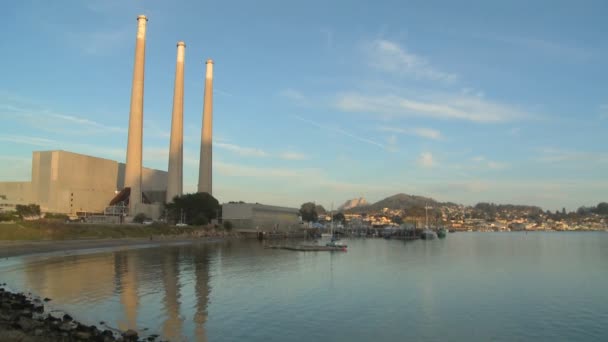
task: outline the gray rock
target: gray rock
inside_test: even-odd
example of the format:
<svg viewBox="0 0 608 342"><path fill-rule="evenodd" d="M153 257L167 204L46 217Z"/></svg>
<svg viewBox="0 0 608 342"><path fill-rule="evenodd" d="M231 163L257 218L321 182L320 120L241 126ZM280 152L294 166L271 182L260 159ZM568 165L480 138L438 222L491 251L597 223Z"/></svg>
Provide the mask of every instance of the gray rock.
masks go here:
<svg viewBox="0 0 608 342"><path fill-rule="evenodd" d="M59 325L59 330L62 331L68 332L74 329L76 327L70 322L66 322Z"/></svg>
<svg viewBox="0 0 608 342"><path fill-rule="evenodd" d="M127 341L136 341L138 338L138 334L136 331L129 329L122 334L122 337Z"/></svg>
<svg viewBox="0 0 608 342"><path fill-rule="evenodd" d="M90 340L91 338L91 333L87 332L79 331L72 335L77 339L82 340Z"/></svg>
<svg viewBox="0 0 608 342"><path fill-rule="evenodd" d="M43 325L42 322L37 321L30 318L25 317L21 316L18 321L17 324L22 330L26 331L30 331Z"/></svg>

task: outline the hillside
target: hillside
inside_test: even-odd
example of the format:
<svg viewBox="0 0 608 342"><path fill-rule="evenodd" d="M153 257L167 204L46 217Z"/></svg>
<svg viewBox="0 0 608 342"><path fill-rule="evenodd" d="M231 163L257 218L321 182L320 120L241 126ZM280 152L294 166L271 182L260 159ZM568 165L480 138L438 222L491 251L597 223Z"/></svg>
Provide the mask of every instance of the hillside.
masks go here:
<svg viewBox="0 0 608 342"><path fill-rule="evenodd" d="M352 199L347 201L339 207L338 208L339 211L343 211L352 209L357 207L368 206L369 204L365 198L361 197L360 198Z"/></svg>
<svg viewBox="0 0 608 342"><path fill-rule="evenodd" d="M400 193L386 198L370 205L364 206L359 206L345 211L350 213L369 212L378 212L385 208L393 210L411 209L413 207L423 207L427 205L433 206L438 204L438 202L431 198Z"/></svg>

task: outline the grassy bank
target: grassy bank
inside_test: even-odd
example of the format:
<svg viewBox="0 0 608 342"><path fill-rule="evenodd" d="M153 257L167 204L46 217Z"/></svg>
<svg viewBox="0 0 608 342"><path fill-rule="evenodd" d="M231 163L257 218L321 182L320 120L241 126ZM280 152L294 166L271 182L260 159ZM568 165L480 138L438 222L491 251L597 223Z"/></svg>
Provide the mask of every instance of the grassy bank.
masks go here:
<svg viewBox="0 0 608 342"><path fill-rule="evenodd" d="M125 224L121 225L97 224L65 223L61 221L51 220L39 220L37 221L0 223L0 240L6 240L10 241L25 240L33 241L38 240L63 240L86 239L107 239L130 238L144 238L156 236L179 236L183 235L204 236L212 236L223 235L223 231L216 231L208 228L188 226L189 227L179 227L160 224L145 225L137 224Z"/></svg>

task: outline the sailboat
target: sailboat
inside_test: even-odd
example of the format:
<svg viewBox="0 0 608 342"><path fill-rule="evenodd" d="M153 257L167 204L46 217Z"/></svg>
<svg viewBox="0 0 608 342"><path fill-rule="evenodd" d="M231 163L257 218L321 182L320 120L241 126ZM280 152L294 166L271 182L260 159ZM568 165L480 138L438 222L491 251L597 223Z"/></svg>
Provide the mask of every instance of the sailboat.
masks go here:
<svg viewBox="0 0 608 342"><path fill-rule="evenodd" d="M346 249L347 245L339 240L334 234L333 230L334 226L333 215L333 205L332 203L331 220L330 230L331 236L331 241L327 243L326 244L327 247L336 247Z"/></svg>
<svg viewBox="0 0 608 342"><path fill-rule="evenodd" d="M437 238L437 234L433 230L429 229L428 222L428 206L425 206L426 225L420 236L421 239L426 240L432 240Z"/></svg>

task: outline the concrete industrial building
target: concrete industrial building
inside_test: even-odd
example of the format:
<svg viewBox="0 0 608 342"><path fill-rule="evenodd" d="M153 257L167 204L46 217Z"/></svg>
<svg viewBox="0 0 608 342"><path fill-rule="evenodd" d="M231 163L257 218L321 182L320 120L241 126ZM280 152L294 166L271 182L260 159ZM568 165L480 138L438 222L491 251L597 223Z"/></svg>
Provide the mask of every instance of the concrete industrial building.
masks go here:
<svg viewBox="0 0 608 342"><path fill-rule="evenodd" d="M34 203L40 205L42 212L62 213L74 216L87 213L102 213L109 204L120 192L125 190L125 164L111 160L64 151L34 151L32 158L32 171L31 182L0 182L0 193L1 203L6 209L13 210L16 204L25 204ZM142 186L144 198L149 203L163 201L167 185L167 172L148 168L142 168ZM154 218L158 217L159 212L155 211L156 206L141 202L138 206L138 212L143 212Z"/></svg>
<svg viewBox="0 0 608 342"><path fill-rule="evenodd" d="M227 203L222 205L222 221L229 221L233 224L233 228L242 232L272 232L276 231L285 232L295 231L303 228L299 216L299 210L295 208L291 208L267 205L256 203Z"/></svg>
<svg viewBox="0 0 608 342"><path fill-rule="evenodd" d="M63 213L73 215L80 213L103 213L109 215L128 215L132 217L139 213L143 213L152 218L158 218L164 201L169 202L176 196L183 194L183 130L184 66L185 42L178 42L169 154L168 172L143 168L143 112L145 55L147 17L141 14L137 19L137 28L129 115L128 138L125 164L110 160L63 151L49 151L33 152L32 165L32 178L30 182L0 182L0 210L13 210L17 204L38 204L43 212ZM212 194L212 112L213 90L213 62L210 58L206 63L206 67L203 116L203 125L201 129L201 142L198 191Z"/></svg>

